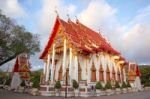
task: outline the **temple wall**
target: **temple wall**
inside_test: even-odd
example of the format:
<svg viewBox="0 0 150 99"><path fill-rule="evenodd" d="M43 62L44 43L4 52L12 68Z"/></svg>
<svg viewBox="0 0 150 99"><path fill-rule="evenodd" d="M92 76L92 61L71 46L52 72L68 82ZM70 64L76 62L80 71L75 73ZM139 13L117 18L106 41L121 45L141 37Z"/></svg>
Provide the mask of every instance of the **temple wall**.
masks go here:
<svg viewBox="0 0 150 99"><path fill-rule="evenodd" d="M80 56L78 57L79 63L81 67L82 73L81 71L82 77L81 75L82 80L86 80L87 79L86 75L87 77L87 71L86 73L87 68L86 64L87 66L86 62L87 60L84 56Z"/></svg>
<svg viewBox="0 0 150 99"><path fill-rule="evenodd" d="M91 68L94 62L94 65L96 69L96 80L99 81L100 79L99 75L100 77L99 70L101 65L104 71L103 73L104 77L104 82L106 82L107 81L106 77L107 65L110 71L110 78L112 78L112 72L113 66L115 71L116 80L118 80L117 69L118 71L118 68L121 73L120 65L119 63L115 63L113 56L110 56L110 54L101 52L101 53L96 54L92 54L91 53L90 58L85 58L87 57L80 55L82 56L72 56L72 66L73 67L69 68L70 60L70 56L69 52L67 52L66 59L66 68L72 69L71 70L70 75L70 80L73 79L74 79L78 81L78 66L80 63L81 71L81 76L82 80L87 80L88 83L91 82ZM63 60L63 53L58 60L56 65L55 72L55 80L58 80L58 76L60 67L63 63L62 64ZM124 77L124 81L126 81L126 76L125 71L123 68ZM120 75L121 77L121 74ZM64 78L64 75L63 76Z"/></svg>

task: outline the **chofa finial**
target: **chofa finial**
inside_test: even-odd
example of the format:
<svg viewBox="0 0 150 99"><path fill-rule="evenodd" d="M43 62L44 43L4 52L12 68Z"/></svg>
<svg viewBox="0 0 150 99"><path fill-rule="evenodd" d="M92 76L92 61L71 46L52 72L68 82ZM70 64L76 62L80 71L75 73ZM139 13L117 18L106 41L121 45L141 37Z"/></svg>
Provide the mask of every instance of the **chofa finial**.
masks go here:
<svg viewBox="0 0 150 99"><path fill-rule="evenodd" d="M57 6L55 6L55 10L54 10L58 18L59 15L57 10Z"/></svg>

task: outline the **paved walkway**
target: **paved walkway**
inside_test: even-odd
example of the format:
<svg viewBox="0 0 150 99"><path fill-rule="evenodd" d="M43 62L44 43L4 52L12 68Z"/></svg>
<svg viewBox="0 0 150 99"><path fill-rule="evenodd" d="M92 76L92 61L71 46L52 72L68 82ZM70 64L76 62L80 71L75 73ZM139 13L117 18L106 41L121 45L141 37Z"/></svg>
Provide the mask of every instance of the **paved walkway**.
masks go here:
<svg viewBox="0 0 150 99"><path fill-rule="evenodd" d="M131 93L117 95L105 96L94 97L82 98L80 97L76 98L78 97L68 98L69 99L150 99L150 90L148 91L139 92ZM16 93L12 91L8 91L3 89L0 89L0 99L66 99L63 97L51 97L37 96L33 96L28 94L20 93Z"/></svg>

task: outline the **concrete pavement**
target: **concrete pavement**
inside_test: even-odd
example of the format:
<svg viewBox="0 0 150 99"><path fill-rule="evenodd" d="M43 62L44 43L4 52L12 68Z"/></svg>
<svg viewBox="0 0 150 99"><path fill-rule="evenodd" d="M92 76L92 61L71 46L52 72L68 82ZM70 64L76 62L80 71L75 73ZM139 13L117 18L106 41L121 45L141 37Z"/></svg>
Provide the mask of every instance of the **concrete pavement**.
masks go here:
<svg viewBox="0 0 150 99"><path fill-rule="evenodd" d="M33 96L28 94L20 93L15 93L15 92L2 89L0 89L0 99L66 99L63 97L51 97L37 96ZM150 99L150 90L148 91L139 92L131 93L116 95L106 96L92 97L88 97L85 99ZM70 98L67 99L84 99L86 98L77 97L74 97Z"/></svg>

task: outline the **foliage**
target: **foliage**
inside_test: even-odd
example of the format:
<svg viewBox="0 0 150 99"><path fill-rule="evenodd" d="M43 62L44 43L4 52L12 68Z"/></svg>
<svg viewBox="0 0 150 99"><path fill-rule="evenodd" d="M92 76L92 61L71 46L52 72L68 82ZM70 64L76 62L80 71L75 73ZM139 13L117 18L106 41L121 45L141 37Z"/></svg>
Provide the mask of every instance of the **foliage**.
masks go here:
<svg viewBox="0 0 150 99"><path fill-rule="evenodd" d="M3 84L4 80L4 78L2 77L0 77L0 84Z"/></svg>
<svg viewBox="0 0 150 99"><path fill-rule="evenodd" d="M122 88L126 88L127 86L125 82L123 80L122 87Z"/></svg>
<svg viewBox="0 0 150 99"><path fill-rule="evenodd" d="M56 85L54 86L56 89L60 89L61 88L61 84L60 81L58 81L54 84Z"/></svg>
<svg viewBox="0 0 150 99"><path fill-rule="evenodd" d="M36 52L40 50L39 45L39 39L37 34L32 34L32 33L27 31L23 26L18 26L20 25L15 24L15 22L8 17L2 14L0 10L0 65L2 65L7 62L13 59L18 55L21 53L28 53L28 55L34 54Z"/></svg>
<svg viewBox="0 0 150 99"><path fill-rule="evenodd" d="M115 88L120 88L120 86L118 82L115 83Z"/></svg>
<svg viewBox="0 0 150 99"><path fill-rule="evenodd" d="M128 81L127 83L127 87L131 87L130 83Z"/></svg>
<svg viewBox="0 0 150 99"><path fill-rule="evenodd" d="M96 89L103 89L101 82L97 82L95 86Z"/></svg>
<svg viewBox="0 0 150 99"><path fill-rule="evenodd" d="M5 81L5 85L6 85L10 86L11 82L11 79L9 75L7 75L5 79L6 83Z"/></svg>
<svg viewBox="0 0 150 99"><path fill-rule="evenodd" d="M107 82L105 85L105 89L112 89L112 86L110 82Z"/></svg>
<svg viewBox="0 0 150 99"><path fill-rule="evenodd" d="M144 82L144 87L150 87L150 82L146 82L145 84Z"/></svg>
<svg viewBox="0 0 150 99"><path fill-rule="evenodd" d="M146 65L148 66L143 65L142 67L142 65L140 66L139 67L141 74L141 78L140 76L141 80L141 82L144 86L146 82L146 85L149 81L150 83L150 66Z"/></svg>
<svg viewBox="0 0 150 99"><path fill-rule="evenodd" d="M78 82L75 80L73 80L73 88L77 89L79 86Z"/></svg>
<svg viewBox="0 0 150 99"><path fill-rule="evenodd" d="M35 88L39 88L40 78L40 74L39 73L35 73L32 79L33 84L32 87Z"/></svg>
<svg viewBox="0 0 150 99"><path fill-rule="evenodd" d="M20 85L20 86L25 87L26 85L24 80L23 80Z"/></svg>

